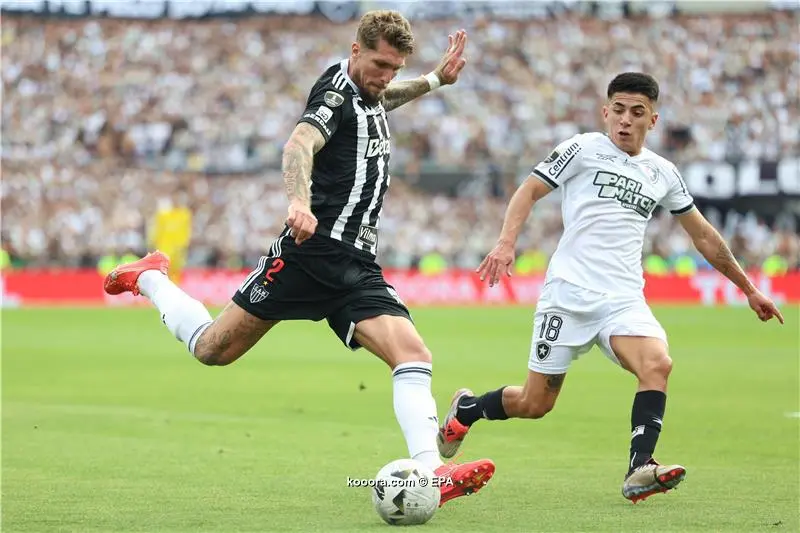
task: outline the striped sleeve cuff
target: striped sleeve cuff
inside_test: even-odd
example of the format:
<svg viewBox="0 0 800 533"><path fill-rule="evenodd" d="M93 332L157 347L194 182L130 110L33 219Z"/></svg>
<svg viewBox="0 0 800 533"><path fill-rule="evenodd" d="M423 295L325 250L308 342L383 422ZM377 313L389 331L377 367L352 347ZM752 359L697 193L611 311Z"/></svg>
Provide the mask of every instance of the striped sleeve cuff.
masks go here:
<svg viewBox="0 0 800 533"><path fill-rule="evenodd" d="M683 214L689 211L694 207L694 203L690 203L690 204L683 208L675 210L671 210L672 215L678 215Z"/></svg>
<svg viewBox="0 0 800 533"><path fill-rule="evenodd" d="M534 175L553 189L556 189L559 185L554 181L538 170L533 168L532 174Z"/></svg>

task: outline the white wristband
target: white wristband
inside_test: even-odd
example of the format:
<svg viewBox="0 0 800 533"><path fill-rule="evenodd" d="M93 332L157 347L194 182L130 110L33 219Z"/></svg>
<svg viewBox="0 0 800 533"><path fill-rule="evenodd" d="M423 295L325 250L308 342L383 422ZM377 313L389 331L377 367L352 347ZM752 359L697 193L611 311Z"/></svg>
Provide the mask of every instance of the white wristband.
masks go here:
<svg viewBox="0 0 800 533"><path fill-rule="evenodd" d="M441 82L439 78L435 72L430 72L423 77L428 81L431 91L435 90L441 86Z"/></svg>

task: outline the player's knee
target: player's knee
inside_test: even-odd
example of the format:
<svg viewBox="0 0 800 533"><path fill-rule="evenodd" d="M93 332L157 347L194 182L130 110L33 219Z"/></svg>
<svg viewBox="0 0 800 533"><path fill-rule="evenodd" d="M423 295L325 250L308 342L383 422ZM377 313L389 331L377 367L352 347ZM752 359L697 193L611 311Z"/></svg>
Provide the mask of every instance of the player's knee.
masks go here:
<svg viewBox="0 0 800 533"><path fill-rule="evenodd" d="M653 378L667 379L672 371L673 362L670 356L664 351L658 351L647 358L643 367L642 377Z"/></svg>
<svg viewBox="0 0 800 533"><path fill-rule="evenodd" d="M408 361L430 363L432 362L432 354L425 344L421 341L420 341L412 346L406 349L403 354L403 359L407 359Z"/></svg>
<svg viewBox="0 0 800 533"><path fill-rule="evenodd" d="M400 348L396 358L398 362L417 362L432 363L432 354L420 337L416 336L408 336L399 343Z"/></svg>

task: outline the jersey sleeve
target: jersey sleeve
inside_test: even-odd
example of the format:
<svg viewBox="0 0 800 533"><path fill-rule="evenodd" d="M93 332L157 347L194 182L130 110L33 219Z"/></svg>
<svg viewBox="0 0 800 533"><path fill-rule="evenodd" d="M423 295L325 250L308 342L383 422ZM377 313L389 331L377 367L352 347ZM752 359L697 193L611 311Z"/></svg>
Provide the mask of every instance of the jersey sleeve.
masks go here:
<svg viewBox="0 0 800 533"><path fill-rule="evenodd" d="M690 211L694 205L694 201L680 173L673 165L667 170L671 183L667 193L660 203L674 215L679 215Z"/></svg>
<svg viewBox="0 0 800 533"><path fill-rule="evenodd" d="M532 174L552 188L554 189L579 173L582 166L582 153L583 147L580 136L577 135L559 144L550 154L547 158L536 165L532 170Z"/></svg>
<svg viewBox="0 0 800 533"><path fill-rule="evenodd" d="M337 90L329 83L318 82L312 89L307 100L306 107L298 123L306 122L316 127L323 134L326 143L336 131L343 120L345 96L342 92Z"/></svg>

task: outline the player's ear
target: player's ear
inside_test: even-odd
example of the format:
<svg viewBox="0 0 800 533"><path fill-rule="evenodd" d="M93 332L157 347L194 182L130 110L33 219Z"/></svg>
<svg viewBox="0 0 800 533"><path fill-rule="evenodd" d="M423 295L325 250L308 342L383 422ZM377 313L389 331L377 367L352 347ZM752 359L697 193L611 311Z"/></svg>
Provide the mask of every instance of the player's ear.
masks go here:
<svg viewBox="0 0 800 533"><path fill-rule="evenodd" d="M360 47L359 43L356 41L352 43L351 48L351 53L353 57L357 57L358 56L360 51Z"/></svg>
<svg viewBox="0 0 800 533"><path fill-rule="evenodd" d="M652 114L651 121L649 128L650 130L654 129L655 126L659 117L659 114L656 112Z"/></svg>
<svg viewBox="0 0 800 533"><path fill-rule="evenodd" d="M603 105L602 110L603 119L606 120L607 120L609 109L607 105Z"/></svg>

